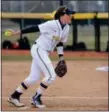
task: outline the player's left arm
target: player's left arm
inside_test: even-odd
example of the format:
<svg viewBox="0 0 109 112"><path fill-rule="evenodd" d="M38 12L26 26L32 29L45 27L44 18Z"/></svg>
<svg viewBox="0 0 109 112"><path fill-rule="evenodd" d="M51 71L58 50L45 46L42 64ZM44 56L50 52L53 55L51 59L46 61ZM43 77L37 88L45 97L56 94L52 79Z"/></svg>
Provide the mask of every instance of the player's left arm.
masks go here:
<svg viewBox="0 0 109 112"><path fill-rule="evenodd" d="M59 57L59 60L55 69L56 74L60 77L63 77L67 72L67 67L66 63L64 59L64 50L63 52L64 47L63 42L59 42L56 47L57 49L57 53Z"/></svg>
<svg viewBox="0 0 109 112"><path fill-rule="evenodd" d="M61 40L57 45L56 47L58 55L59 55L59 59L62 60L64 60L64 43L66 43L68 39L69 31L69 25L68 27L64 35L64 36Z"/></svg>
<svg viewBox="0 0 109 112"><path fill-rule="evenodd" d="M56 47L58 56L59 56L59 60L64 60L64 46L63 42L59 42Z"/></svg>
<svg viewBox="0 0 109 112"><path fill-rule="evenodd" d="M64 59L64 44L62 43L66 43L68 39L69 30L69 26L65 33L64 37L61 41L61 42L58 43L56 47L57 49L57 53L59 57L59 61L55 69L56 74L60 77L63 77L67 72L67 65Z"/></svg>

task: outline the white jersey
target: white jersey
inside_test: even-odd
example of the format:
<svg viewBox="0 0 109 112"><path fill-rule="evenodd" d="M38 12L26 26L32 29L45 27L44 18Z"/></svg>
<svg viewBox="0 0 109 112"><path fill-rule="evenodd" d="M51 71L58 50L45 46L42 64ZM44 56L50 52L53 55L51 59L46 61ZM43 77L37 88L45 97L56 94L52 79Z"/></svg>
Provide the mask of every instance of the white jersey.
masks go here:
<svg viewBox="0 0 109 112"><path fill-rule="evenodd" d="M39 29L40 29L40 33L41 33L38 39L37 40L37 44L44 49L48 51L53 51L56 46L59 42L67 42L69 31L69 26L67 23L62 30L62 28L60 23L59 20L51 20L49 21L48 21L42 24L38 25Z"/></svg>

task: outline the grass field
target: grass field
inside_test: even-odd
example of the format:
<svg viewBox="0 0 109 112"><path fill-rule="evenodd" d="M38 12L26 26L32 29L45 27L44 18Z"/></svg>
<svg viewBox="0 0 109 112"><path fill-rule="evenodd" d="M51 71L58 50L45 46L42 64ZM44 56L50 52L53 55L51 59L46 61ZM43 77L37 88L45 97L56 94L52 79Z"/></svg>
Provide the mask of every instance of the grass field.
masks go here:
<svg viewBox="0 0 109 112"><path fill-rule="evenodd" d="M2 60L7 61L21 61L32 60L31 56L24 56L22 57L18 56L2 56ZM106 61L107 61L107 59L97 58L91 59L93 58L81 58L83 57L79 58L75 58L69 57L70 58L66 58L64 59L68 61L72 60L70 61L79 60L77 61L82 60L86 60L90 61L92 60L99 61L97 60L103 61L101 60ZM51 60L55 61L58 60L58 57L51 57Z"/></svg>

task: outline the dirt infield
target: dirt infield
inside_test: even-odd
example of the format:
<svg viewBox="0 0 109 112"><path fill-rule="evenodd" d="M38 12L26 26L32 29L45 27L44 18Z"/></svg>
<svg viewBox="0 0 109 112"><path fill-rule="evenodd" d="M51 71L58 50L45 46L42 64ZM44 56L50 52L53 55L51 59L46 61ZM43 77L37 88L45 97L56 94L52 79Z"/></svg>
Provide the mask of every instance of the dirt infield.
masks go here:
<svg viewBox="0 0 109 112"><path fill-rule="evenodd" d="M65 52L65 57L74 57L80 58L78 57L87 58L91 58L92 60L80 60L67 61L68 68L68 72L66 76L62 78L57 78L55 82L48 89L44 94L43 98L42 98L44 102L47 107L44 109L40 109L43 110L108 110L108 72L106 72L96 71L95 69L100 66L108 66L108 55L107 53L87 52ZM7 99L11 92L15 91L14 90L20 83L22 81L28 76L31 64L31 61L7 61L3 60L2 63L2 110L5 111L9 111L7 110L13 111L17 110L21 111L32 110L39 110L39 109L31 107L30 102L32 96L36 90L39 83L39 81L26 91L22 96L21 101L25 103L28 108L17 108L7 102ZM30 55L30 51L26 51L2 50L2 56L23 56ZM55 57L57 55L54 51L51 55ZM93 60L93 59L93 58L102 59L107 59L105 60ZM56 63L56 61L53 61L54 66Z"/></svg>
<svg viewBox="0 0 109 112"><path fill-rule="evenodd" d="M108 65L107 61L102 61L104 60L100 61L67 61L68 67L68 71L67 75L63 78L62 79L57 77L57 79L54 83L54 84L50 86L46 92L44 94L43 98L44 102L47 107L44 109L40 109L43 110L108 110L108 74L109 73L105 72L96 71L95 68L99 66L106 66ZM4 111L11 110L9 111L22 110L39 110L39 109L29 107L31 106L30 103L31 97L34 93L39 83L35 84L28 90L24 94L22 97L21 101L25 103L29 108L27 109L21 108L19 109L15 107L7 102L7 99L10 94L20 83L23 80L28 76L30 68L31 62L32 61L14 62L9 62L3 61L2 64L2 110ZM57 62L53 62L54 65Z"/></svg>

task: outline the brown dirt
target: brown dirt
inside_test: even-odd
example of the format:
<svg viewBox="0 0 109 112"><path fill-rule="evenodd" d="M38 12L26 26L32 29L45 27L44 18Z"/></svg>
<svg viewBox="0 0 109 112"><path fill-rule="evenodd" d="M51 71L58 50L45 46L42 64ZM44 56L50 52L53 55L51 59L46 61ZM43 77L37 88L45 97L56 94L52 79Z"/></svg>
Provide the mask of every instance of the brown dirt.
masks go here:
<svg viewBox="0 0 109 112"><path fill-rule="evenodd" d="M57 77L56 81L52 84L44 94L43 98L44 102L47 107L47 108L40 110L108 110L108 73L106 72L95 71L96 67L103 66L107 66L109 62L105 61L101 60L102 61L67 61L68 68L68 72L66 76L62 78ZM8 97L20 83L22 81L28 76L31 64L31 62L29 61L10 62L3 61L2 64L2 110L5 111L11 111L22 110L15 107L7 102ZM37 83L31 86L23 95L21 99L21 101L25 103L28 106L30 106L30 102L31 98L30 97L34 94L39 83L38 81ZM79 54L84 54L76 52L77 54L71 53L67 56L73 56ZM101 54L103 58L107 58L107 54ZM30 108L26 110L38 110L40 109L34 108ZM94 57L94 55L96 54L92 53ZM87 54L89 53L85 53L85 55ZM57 62L53 62L54 64ZM3 53L6 54L6 53L7 52Z"/></svg>

